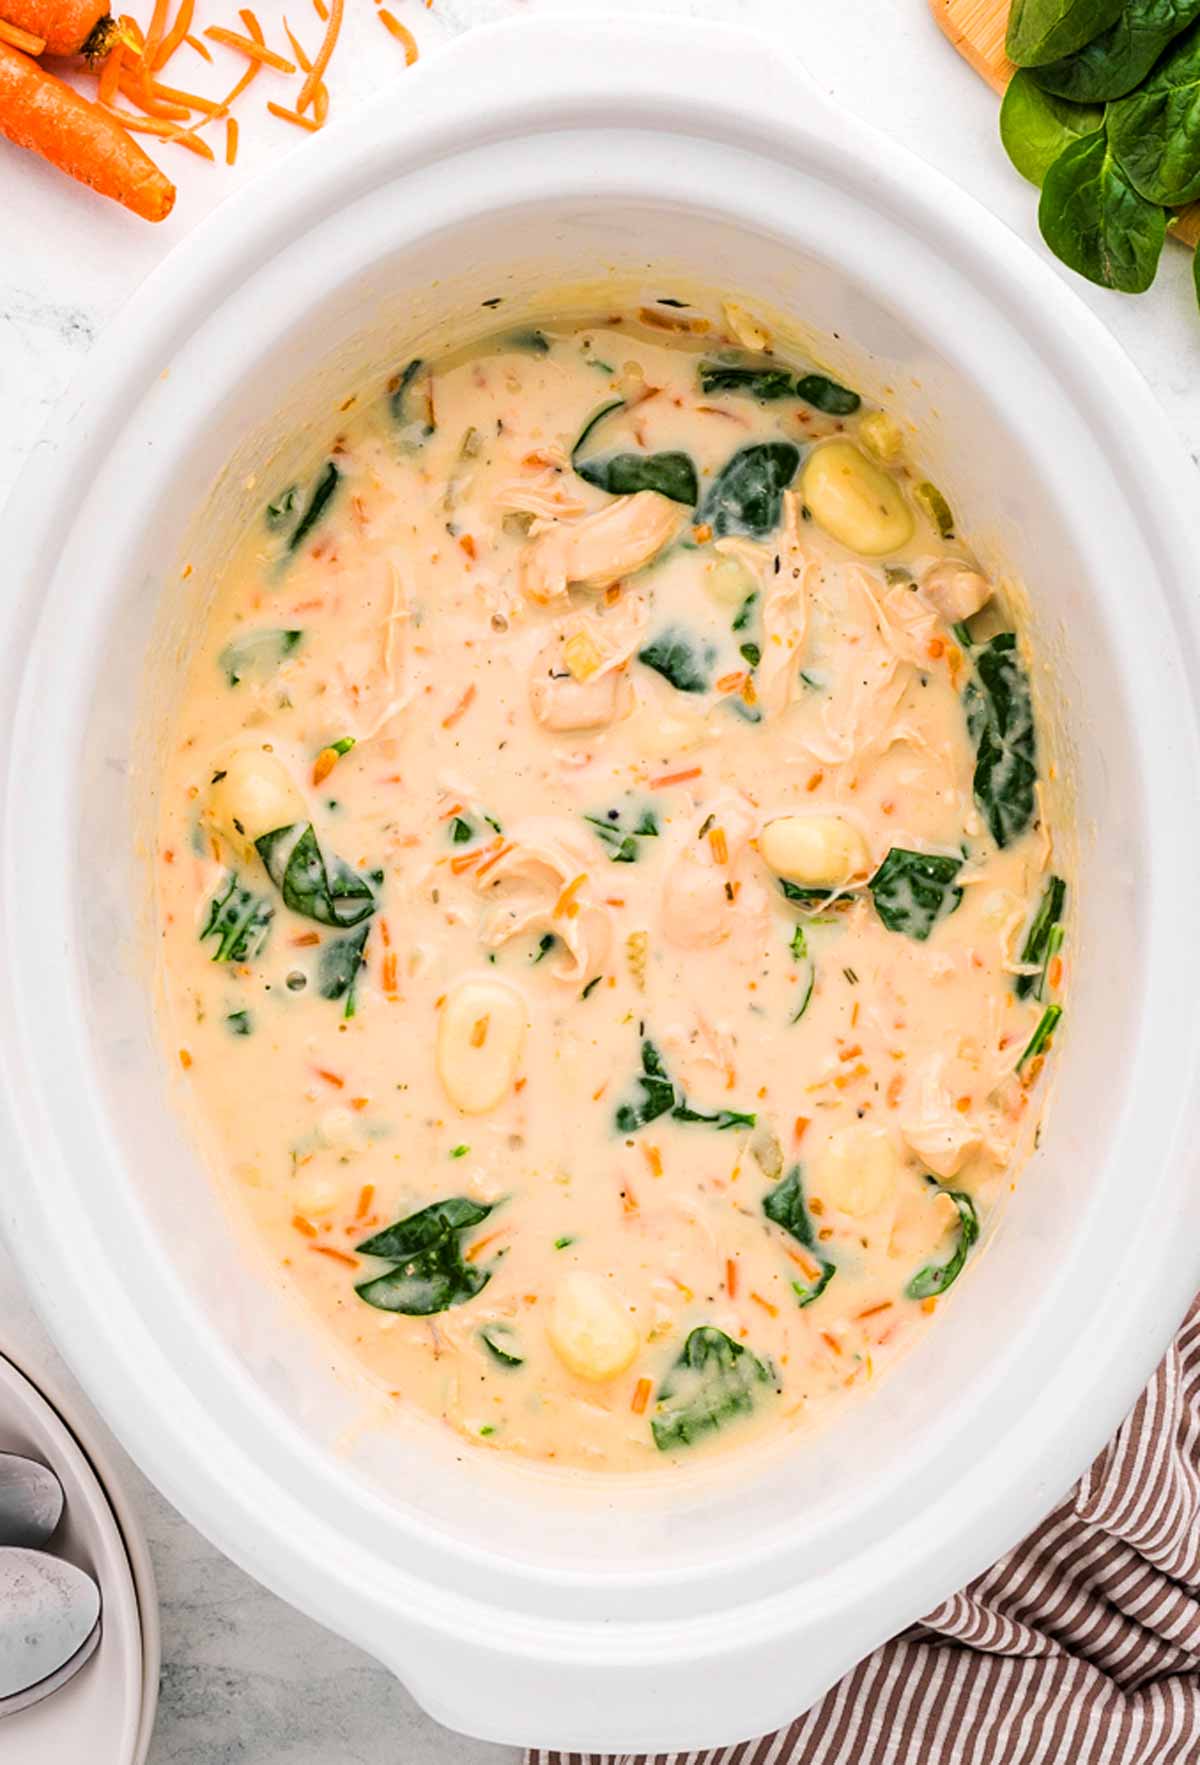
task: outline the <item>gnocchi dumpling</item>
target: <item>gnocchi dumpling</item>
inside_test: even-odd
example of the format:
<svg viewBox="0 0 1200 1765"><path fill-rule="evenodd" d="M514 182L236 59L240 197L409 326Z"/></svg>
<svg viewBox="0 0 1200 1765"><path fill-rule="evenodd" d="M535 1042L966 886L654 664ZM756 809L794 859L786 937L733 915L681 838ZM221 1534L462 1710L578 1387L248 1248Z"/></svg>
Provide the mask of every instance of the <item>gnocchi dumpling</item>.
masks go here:
<svg viewBox="0 0 1200 1765"><path fill-rule="evenodd" d="M828 1206L853 1218L865 1219L879 1213L893 1198L899 1167L896 1149L891 1135L885 1130L872 1128L863 1123L855 1123L835 1135L814 1162L810 1178L811 1191Z"/></svg>
<svg viewBox="0 0 1200 1765"><path fill-rule="evenodd" d="M255 841L264 835L309 819L307 806L285 766L273 752L258 745L237 750L216 773L208 795L207 814L213 825L243 861L249 862L255 857Z"/></svg>
<svg viewBox="0 0 1200 1765"><path fill-rule="evenodd" d="M802 499L818 525L846 547L865 556L883 556L900 550L912 536L915 519L898 483L849 441L831 440L815 448L806 462L801 482Z"/></svg>
<svg viewBox="0 0 1200 1765"><path fill-rule="evenodd" d="M767 823L760 834L759 849L764 861L777 876L802 886L833 889L866 872L869 866L869 855L862 833L851 822L840 816L815 814L778 817Z"/></svg>
<svg viewBox="0 0 1200 1765"><path fill-rule="evenodd" d="M557 1288L546 1328L552 1348L562 1363L577 1377L600 1383L614 1378L631 1364L639 1347L639 1335L628 1309L611 1287L595 1275L576 1270L567 1275Z"/></svg>
<svg viewBox="0 0 1200 1765"><path fill-rule="evenodd" d="M436 1040L436 1064L439 1077L450 1102L465 1114L483 1114L494 1108L510 1090L515 1079L526 1032L526 1011L521 997L513 987L493 978L463 980L448 994L441 1009Z"/></svg>

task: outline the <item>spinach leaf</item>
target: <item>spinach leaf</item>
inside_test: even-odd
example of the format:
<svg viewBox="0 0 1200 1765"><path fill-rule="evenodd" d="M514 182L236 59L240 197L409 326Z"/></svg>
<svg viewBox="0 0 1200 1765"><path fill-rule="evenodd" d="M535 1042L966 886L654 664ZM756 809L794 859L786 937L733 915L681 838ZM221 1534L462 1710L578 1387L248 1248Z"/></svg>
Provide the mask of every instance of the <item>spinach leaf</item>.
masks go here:
<svg viewBox="0 0 1200 1765"><path fill-rule="evenodd" d="M468 820L457 814L449 824L449 831L451 842L455 844L468 843L477 836L477 831Z"/></svg>
<svg viewBox="0 0 1200 1765"><path fill-rule="evenodd" d="M974 797L999 847L1013 844L1030 826L1036 811L1037 750L1029 681L1017 652L1015 633L1000 633L971 653L976 670L963 696L969 734L977 749L973 781Z"/></svg>
<svg viewBox="0 0 1200 1765"><path fill-rule="evenodd" d="M1139 86L1170 42L1200 16L1200 0L1127 0L1115 23L1072 55L1038 67L1033 77L1045 91L1080 104L1094 104L1120 98Z"/></svg>
<svg viewBox="0 0 1200 1765"><path fill-rule="evenodd" d="M644 1038L641 1045L642 1071L635 1080L638 1094L632 1102L624 1102L618 1105L615 1115L615 1126L620 1133L628 1135L672 1110L675 1106L676 1096L674 1084L667 1074L655 1044Z"/></svg>
<svg viewBox="0 0 1200 1765"><path fill-rule="evenodd" d="M240 1037L249 1037L253 1032L253 1022L249 1010L242 1009L227 1014L225 1020L226 1026L230 1034Z"/></svg>
<svg viewBox="0 0 1200 1765"><path fill-rule="evenodd" d="M393 423L399 426L413 421L408 410L409 394L417 378L426 365L422 358L413 358L390 382L388 388L388 409ZM432 424L425 422L425 436L434 433Z"/></svg>
<svg viewBox="0 0 1200 1765"><path fill-rule="evenodd" d="M1021 175L1040 188L1051 165L1074 140L1100 129L1103 123L1103 108L1070 103L1042 89L1031 72L1018 70L1006 90L1000 112L1000 131L1002 143L1012 163Z"/></svg>
<svg viewBox="0 0 1200 1765"><path fill-rule="evenodd" d="M327 867L312 824L297 823L262 836L254 843L266 869L289 909L325 925L348 928L369 917L375 911L375 894L368 881L336 856Z"/></svg>
<svg viewBox="0 0 1200 1765"><path fill-rule="evenodd" d="M1112 150L1133 188L1150 204L1180 206L1200 197L1200 23L1179 37L1138 89L1108 107L1108 135Z"/></svg>
<svg viewBox="0 0 1200 1765"><path fill-rule="evenodd" d="M758 596L758 591L753 591L746 596L732 622L732 630L738 632L748 628Z"/></svg>
<svg viewBox="0 0 1200 1765"><path fill-rule="evenodd" d="M1042 997L1047 969L1062 940L1061 927L1066 891L1065 881L1056 876L1050 876L1020 954L1021 964L1037 964L1041 973L1021 974L1014 979L1014 990L1019 998Z"/></svg>
<svg viewBox="0 0 1200 1765"><path fill-rule="evenodd" d="M937 1296L945 1292L955 1281L965 1265L970 1249L979 1237L979 1221L973 1201L965 1192L945 1190L957 1208L959 1217L958 1240L954 1253L944 1265L930 1264L921 1268L910 1281L905 1291L908 1297L919 1300ZM928 1177L928 1181L939 1187L934 1178Z"/></svg>
<svg viewBox="0 0 1200 1765"><path fill-rule="evenodd" d="M355 1013L355 987L359 970L364 960L364 949L370 929L369 923L345 937L328 941L321 948L318 965L318 989L322 997L331 1001L346 998L345 1017L350 1019Z"/></svg>
<svg viewBox="0 0 1200 1765"><path fill-rule="evenodd" d="M733 1417L753 1410L757 1387L774 1383L770 1367L757 1359L750 1351L713 1326L705 1325L691 1331L679 1356L662 1381L657 1393L651 1431L658 1450L665 1451L692 1444L698 1436L724 1425Z"/></svg>
<svg viewBox="0 0 1200 1765"><path fill-rule="evenodd" d="M199 935L201 941L213 936L219 940L212 960L245 963L254 959L265 946L275 908L270 901L239 885L236 874L231 874L224 888L210 903L207 919Z"/></svg>
<svg viewBox="0 0 1200 1765"><path fill-rule="evenodd" d="M481 1328L479 1334L484 1345L495 1360L505 1367L511 1369L519 1368L525 1364L524 1357L512 1351L506 1344L514 1340L512 1332L502 1325L494 1324Z"/></svg>
<svg viewBox="0 0 1200 1765"><path fill-rule="evenodd" d="M1007 26L1006 47L1009 57L1019 66L1036 66L1072 54L1114 23L1126 0L1013 0Z"/></svg>
<svg viewBox="0 0 1200 1765"><path fill-rule="evenodd" d="M858 394L823 375L814 373L800 377L796 383L796 392L799 398L826 414L842 416L852 414L860 408L861 399Z"/></svg>
<svg viewBox="0 0 1200 1765"><path fill-rule="evenodd" d="M296 507L298 495L298 486L293 483L265 506L265 518L268 528L277 529L287 524Z"/></svg>
<svg viewBox="0 0 1200 1765"><path fill-rule="evenodd" d="M1038 213L1039 226L1046 244L1066 265L1098 285L1132 293L1144 292L1152 283L1165 237L1165 218L1162 208L1140 194L1116 156L1108 130L1083 136L1066 148L1046 171Z"/></svg>
<svg viewBox="0 0 1200 1765"><path fill-rule="evenodd" d="M602 816L585 815L583 819L594 829L598 837L608 848L608 856L612 862L632 863L639 857L638 839L644 837L657 837L660 831L654 809L646 808L631 829L624 826L619 811L613 809Z"/></svg>
<svg viewBox="0 0 1200 1765"><path fill-rule="evenodd" d="M296 552L315 528L326 512L341 477L340 469L332 459L327 461L313 489L308 503L287 543L289 552Z"/></svg>
<svg viewBox="0 0 1200 1765"><path fill-rule="evenodd" d="M1027 1062L1044 1053L1059 1022L1063 1015L1062 1005L1052 1004L1046 1008L1030 1040L1017 1063L1017 1071L1021 1070Z"/></svg>
<svg viewBox="0 0 1200 1765"><path fill-rule="evenodd" d="M673 451L645 454L629 451L596 456L584 461L580 458L581 450L598 425L608 416L625 408L625 401L618 399L605 404L587 421L572 449L571 460L574 470L586 481L611 494L622 495L650 490L682 504L694 506L699 496L698 479L693 461L685 452Z"/></svg>
<svg viewBox="0 0 1200 1765"><path fill-rule="evenodd" d="M701 651L692 636L681 626L668 626L637 653L637 659L661 675L677 690L688 693L700 693L708 690L710 683L709 669L716 655L709 647Z"/></svg>
<svg viewBox="0 0 1200 1765"><path fill-rule="evenodd" d="M786 878L777 878L780 890L788 901L798 905L811 908L826 904L833 899L836 892L823 887L816 887L798 884Z"/></svg>
<svg viewBox="0 0 1200 1765"><path fill-rule="evenodd" d="M701 362L699 369L701 391L707 396L725 393L741 394L766 402L795 396L795 382L790 372L784 369L725 365L717 362Z"/></svg>
<svg viewBox="0 0 1200 1765"><path fill-rule="evenodd" d="M755 1126L755 1114L723 1109L708 1114L693 1109L668 1075L657 1047L645 1037L641 1044L642 1072L636 1076L637 1095L630 1101L621 1102L616 1109L614 1120L617 1131L627 1136L669 1112L673 1120L712 1126L721 1132L737 1126Z"/></svg>
<svg viewBox="0 0 1200 1765"><path fill-rule="evenodd" d="M801 1165L796 1165L763 1199L763 1212L770 1221L783 1229L810 1254L819 1266L819 1272L813 1280L803 1283L793 1280L792 1285L800 1307L804 1308L821 1296L835 1275L837 1268L820 1253L803 1192Z"/></svg>
<svg viewBox="0 0 1200 1765"><path fill-rule="evenodd" d="M382 1310L419 1316L432 1315L473 1298L485 1287L492 1274L462 1260L461 1235L488 1217L492 1208L458 1196L432 1204L356 1246L358 1253L381 1258L399 1265L383 1275L356 1286L355 1291L367 1303Z"/></svg>
<svg viewBox="0 0 1200 1765"><path fill-rule="evenodd" d="M936 924L955 910L961 902L963 890L954 886L963 859L892 847L868 884L880 919L887 929L919 941L927 940Z"/></svg>
<svg viewBox="0 0 1200 1765"><path fill-rule="evenodd" d="M233 641L220 652L217 663L225 673L229 687L235 687L247 676L263 677L268 674L296 650L305 635L301 629L262 628Z"/></svg>
<svg viewBox="0 0 1200 1765"><path fill-rule="evenodd" d="M717 536L732 534L763 537L779 526L783 494L794 478L801 460L800 448L788 441L754 443L739 450L726 462L711 484L698 511L698 523L709 525Z"/></svg>

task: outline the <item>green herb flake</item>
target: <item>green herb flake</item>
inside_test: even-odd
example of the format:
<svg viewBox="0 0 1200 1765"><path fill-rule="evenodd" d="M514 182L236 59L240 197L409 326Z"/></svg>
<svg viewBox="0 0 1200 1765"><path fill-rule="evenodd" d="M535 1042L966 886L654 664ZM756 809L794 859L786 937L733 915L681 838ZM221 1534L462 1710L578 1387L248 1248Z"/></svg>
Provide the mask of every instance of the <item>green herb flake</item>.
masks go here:
<svg viewBox="0 0 1200 1765"><path fill-rule="evenodd" d="M232 1035L240 1037L249 1037L253 1032L253 1022L249 1010L242 1009L227 1014L225 1018L226 1027Z"/></svg>
<svg viewBox="0 0 1200 1765"><path fill-rule="evenodd" d="M571 1246L576 1242L575 1236L564 1236L554 1240L554 1250L562 1250Z"/></svg>
<svg viewBox="0 0 1200 1765"><path fill-rule="evenodd" d="M1020 963L1037 968L1038 972L1024 973L1015 977L1014 990L1019 998L1042 997L1050 961L1062 943L1062 921L1067 886L1061 877L1051 876L1048 880L1037 910L1020 953Z"/></svg>
<svg viewBox="0 0 1200 1765"><path fill-rule="evenodd" d="M341 477L341 471L331 458L324 465L313 489L308 504L287 541L288 552L296 552L326 514Z"/></svg>
<svg viewBox="0 0 1200 1765"><path fill-rule="evenodd" d="M600 984L602 978L601 974L594 977L585 985L580 994L580 1000L587 1000L596 987Z"/></svg>
<svg viewBox="0 0 1200 1765"><path fill-rule="evenodd" d="M459 1144L452 1148L449 1155L452 1160L460 1159L468 1154L470 1149L467 1144Z"/></svg>
<svg viewBox="0 0 1200 1765"><path fill-rule="evenodd" d="M1052 1004L1046 1008L1030 1040L1017 1063L1017 1071L1021 1070L1027 1063L1046 1052L1052 1037L1063 1015L1063 1007L1058 1004Z"/></svg>

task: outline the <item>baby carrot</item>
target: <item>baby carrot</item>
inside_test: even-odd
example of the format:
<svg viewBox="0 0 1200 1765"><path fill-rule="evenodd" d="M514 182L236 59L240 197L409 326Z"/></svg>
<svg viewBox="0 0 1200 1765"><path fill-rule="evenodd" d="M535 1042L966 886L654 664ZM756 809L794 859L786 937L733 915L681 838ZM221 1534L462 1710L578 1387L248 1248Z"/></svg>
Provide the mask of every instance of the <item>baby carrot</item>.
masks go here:
<svg viewBox="0 0 1200 1765"><path fill-rule="evenodd" d="M71 56L83 54L95 59L105 53L117 28L109 13L108 0L0 0L0 20L44 42L44 52L53 56Z"/></svg>
<svg viewBox="0 0 1200 1765"><path fill-rule="evenodd" d="M36 153L78 181L119 202L145 219L161 222L171 211L175 198L175 187L112 117L19 52L0 44L0 133L16 145Z"/></svg>

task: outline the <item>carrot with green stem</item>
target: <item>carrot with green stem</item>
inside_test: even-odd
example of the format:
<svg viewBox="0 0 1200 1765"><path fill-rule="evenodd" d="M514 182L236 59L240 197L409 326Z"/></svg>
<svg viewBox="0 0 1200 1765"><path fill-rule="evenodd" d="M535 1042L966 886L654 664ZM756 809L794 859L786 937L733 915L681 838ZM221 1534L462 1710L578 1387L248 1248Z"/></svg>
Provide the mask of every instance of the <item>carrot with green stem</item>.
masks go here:
<svg viewBox="0 0 1200 1765"><path fill-rule="evenodd" d="M45 43L44 54L62 57L82 55L94 60L106 53L117 33L117 23L110 15L109 0L0 0L0 20Z"/></svg>
<svg viewBox="0 0 1200 1765"><path fill-rule="evenodd" d="M145 219L160 222L170 213L175 199L175 187L114 118L44 70L36 61L0 42L0 134L18 146L34 152L80 182L117 201Z"/></svg>

